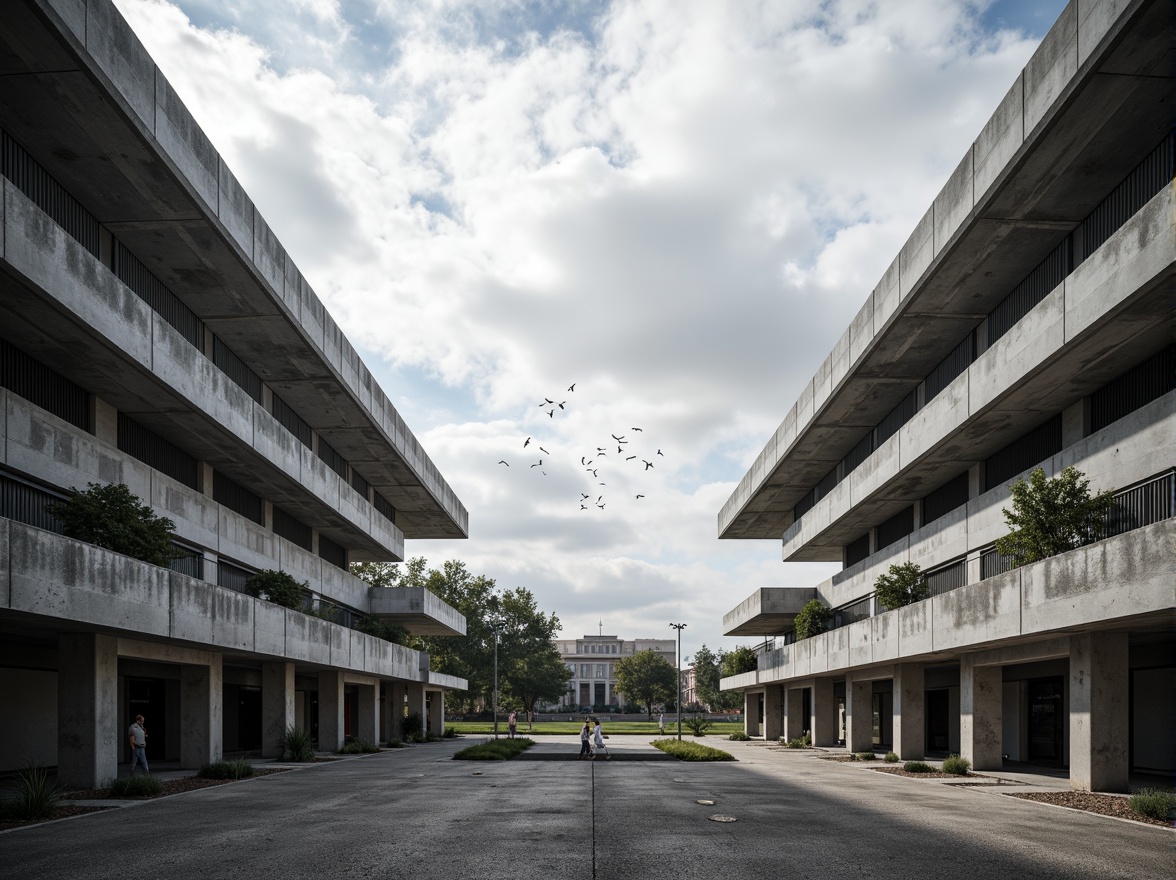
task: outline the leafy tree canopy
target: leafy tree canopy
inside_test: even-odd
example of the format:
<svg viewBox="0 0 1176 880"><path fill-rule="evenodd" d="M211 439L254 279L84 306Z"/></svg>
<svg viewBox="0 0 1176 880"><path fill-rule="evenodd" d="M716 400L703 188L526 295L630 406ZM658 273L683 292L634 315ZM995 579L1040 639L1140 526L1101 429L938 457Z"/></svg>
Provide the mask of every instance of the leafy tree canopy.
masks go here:
<svg viewBox="0 0 1176 880"><path fill-rule="evenodd" d="M877 601L887 610L893 610L925 599L929 593L925 578L919 565L908 562L900 565L892 564L886 573L880 574L875 580L874 584Z"/></svg>
<svg viewBox="0 0 1176 880"><path fill-rule="evenodd" d="M1105 530L1106 517L1113 503L1113 492L1104 491L1092 496L1089 489L1089 482L1079 470L1068 466L1055 478L1047 478L1043 469L1038 468L1030 473L1028 480L1020 479L1010 487L1012 498L1012 510L1005 508L1002 513L1012 533L996 541L998 552L1012 559L1014 568L1065 552L1099 539Z"/></svg>
<svg viewBox="0 0 1176 880"><path fill-rule="evenodd" d="M620 659L613 665L617 688L630 701L646 704L648 718L652 719L652 707L655 702L668 702L676 699L678 682L675 667L653 650L643 650Z"/></svg>
<svg viewBox="0 0 1176 880"><path fill-rule="evenodd" d="M753 648L746 646L740 646L724 654L721 661L720 671L722 677L729 677L755 671L758 666L758 654Z"/></svg>
<svg viewBox="0 0 1176 880"><path fill-rule="evenodd" d="M158 566L166 566L184 554L171 543L175 526L172 520L157 515L124 484L107 484L89 483L86 490L71 489L70 497L64 502L47 506L47 511L61 519L66 535Z"/></svg>
<svg viewBox="0 0 1176 880"><path fill-rule="evenodd" d="M832 613L831 609L819 600L814 598L807 603L796 616L794 624L797 639L802 640L825 632Z"/></svg>
<svg viewBox="0 0 1176 880"><path fill-rule="evenodd" d="M294 609L302 609L305 597L309 592L309 584L298 582L289 572L268 569L254 573L247 579L245 587L246 593L257 598L261 598L283 607Z"/></svg>

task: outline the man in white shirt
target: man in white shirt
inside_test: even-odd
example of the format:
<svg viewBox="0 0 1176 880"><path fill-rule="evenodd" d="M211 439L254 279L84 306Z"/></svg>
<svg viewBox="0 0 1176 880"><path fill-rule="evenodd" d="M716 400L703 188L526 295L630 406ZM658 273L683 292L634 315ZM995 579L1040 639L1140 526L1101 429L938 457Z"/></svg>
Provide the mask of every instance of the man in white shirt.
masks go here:
<svg viewBox="0 0 1176 880"><path fill-rule="evenodd" d="M144 726L144 716L136 715L134 723L128 728L129 739L131 750L131 762L130 775L134 776L136 765L141 764L145 774L150 774L145 751L145 744L146 734Z"/></svg>

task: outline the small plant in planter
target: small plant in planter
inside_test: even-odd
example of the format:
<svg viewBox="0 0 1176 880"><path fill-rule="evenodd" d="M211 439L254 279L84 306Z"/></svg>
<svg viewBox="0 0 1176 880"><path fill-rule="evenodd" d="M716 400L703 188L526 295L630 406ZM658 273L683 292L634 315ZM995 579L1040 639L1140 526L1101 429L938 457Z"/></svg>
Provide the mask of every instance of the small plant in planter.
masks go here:
<svg viewBox="0 0 1176 880"><path fill-rule="evenodd" d="M729 741L750 741L750 736L744 732L740 731L735 731L729 735Z"/></svg>
<svg viewBox="0 0 1176 880"><path fill-rule="evenodd" d="M906 761L902 768L905 772L912 773L930 773L935 772L935 768L925 762L919 761Z"/></svg>
<svg viewBox="0 0 1176 880"><path fill-rule="evenodd" d="M804 605L794 620L794 627L797 640L803 640L825 632L833 611L819 599L813 599Z"/></svg>
<svg viewBox="0 0 1176 880"><path fill-rule="evenodd" d="M184 554L171 543L175 526L172 520L157 515L124 484L106 484L90 483L85 491L71 489L70 497L62 503L48 505L45 510L61 520L67 536L152 564L165 567Z"/></svg>
<svg viewBox="0 0 1176 880"><path fill-rule="evenodd" d="M854 756L857 761L872 761L876 760L876 756L874 752L870 751L863 751L855 754Z"/></svg>
<svg viewBox="0 0 1176 880"><path fill-rule="evenodd" d="M302 610L304 598L309 590L309 584L300 583L288 572L267 569L255 573L248 578L245 589L246 593L256 598L262 598L272 603L286 608Z"/></svg>
<svg viewBox="0 0 1176 880"><path fill-rule="evenodd" d="M245 760L237 760L227 761L224 760L203 765L197 773L198 777L214 780L238 780L252 777L254 772L252 764Z"/></svg>
<svg viewBox="0 0 1176 880"><path fill-rule="evenodd" d="M1128 802L1130 809L1137 814L1149 818L1161 821L1169 821L1176 812L1176 794L1157 788L1145 788L1137 791L1129 797Z"/></svg>
<svg viewBox="0 0 1176 880"><path fill-rule="evenodd" d="M893 610L909 605L927 598L929 591L925 578L919 565L909 562L898 565L890 565L887 573L881 574L875 579L874 585L877 600L886 610Z"/></svg>
<svg viewBox="0 0 1176 880"><path fill-rule="evenodd" d="M897 763L900 759L897 753L891 751L886 753L883 760L889 764Z"/></svg>
<svg viewBox="0 0 1176 880"><path fill-rule="evenodd" d="M16 779L16 796L12 800L12 815L18 819L36 820L48 818L60 804L63 789L51 781L45 766L31 762L18 772Z"/></svg>
<svg viewBox="0 0 1176 880"><path fill-rule="evenodd" d="M315 741L307 730L291 726L286 731L281 742L284 760L295 762L308 762L314 760Z"/></svg>
<svg viewBox="0 0 1176 880"><path fill-rule="evenodd" d="M415 712L410 712L404 716L401 722L401 730L404 742L425 742L425 737L422 714Z"/></svg>
<svg viewBox="0 0 1176 880"><path fill-rule="evenodd" d="M943 772L956 775L967 775L971 767L970 760L954 754L944 760L942 766Z"/></svg>
<svg viewBox="0 0 1176 880"><path fill-rule="evenodd" d="M111 797L151 797L160 795L163 791L162 784L157 777L150 775L139 775L135 776L118 778L111 781L109 790Z"/></svg>
<svg viewBox="0 0 1176 880"><path fill-rule="evenodd" d="M684 723L686 727L690 730L693 736L698 737L705 737L706 731L710 726L710 721L700 714L694 713L687 718Z"/></svg>
<svg viewBox="0 0 1176 880"><path fill-rule="evenodd" d="M789 749L802 749L807 748L807 745L803 739L797 738L789 739L786 744Z"/></svg>

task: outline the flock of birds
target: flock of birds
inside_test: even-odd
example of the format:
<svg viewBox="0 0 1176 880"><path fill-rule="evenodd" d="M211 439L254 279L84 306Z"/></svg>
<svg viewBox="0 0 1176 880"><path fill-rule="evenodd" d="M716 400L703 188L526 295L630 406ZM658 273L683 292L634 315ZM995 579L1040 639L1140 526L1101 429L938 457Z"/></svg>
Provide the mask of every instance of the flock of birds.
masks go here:
<svg viewBox="0 0 1176 880"><path fill-rule="evenodd" d="M594 451L580 456L579 467L602 487L607 487L607 480L601 476L601 471L614 462L640 469L639 473L645 473L655 468L657 457L664 457L662 450L655 447L655 452L639 452L630 436L645 433L641 427L631 427L624 433L610 433L611 440L595 446ZM528 464L528 470L538 469L542 476L547 476L546 468L552 460L552 453L529 435L522 443L522 448L533 454L541 454L536 461ZM589 510L592 506L604 510L607 504L605 492L600 492L593 501L592 493L579 492L579 510ZM566 411L569 400L555 400L546 396L538 406L544 409L549 418L554 419L557 414ZM501 458L496 464L510 468L511 463ZM567 388L567 393L575 393L576 382ZM633 500L639 501L645 498L644 494L636 493ZM633 466L629 462L640 462ZM617 452L611 452L614 445Z"/></svg>

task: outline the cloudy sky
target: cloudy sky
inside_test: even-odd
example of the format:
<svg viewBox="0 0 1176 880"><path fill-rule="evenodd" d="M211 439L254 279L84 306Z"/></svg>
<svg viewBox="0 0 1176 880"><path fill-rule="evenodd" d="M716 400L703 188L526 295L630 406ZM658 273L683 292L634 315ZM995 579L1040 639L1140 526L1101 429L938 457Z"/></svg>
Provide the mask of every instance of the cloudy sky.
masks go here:
<svg viewBox="0 0 1176 880"><path fill-rule="evenodd" d="M682 648L735 646L721 634L721 615L760 586L816 584L836 566L781 563L778 541L717 541L717 512L862 302L1064 5L1063 0L616 0L288 0L278 15L271 0L115 0L470 511L470 540L409 542L407 550L436 564L455 557L507 587L526 586L563 621L565 638L602 630L626 638L671 636L670 621L687 623Z"/></svg>

